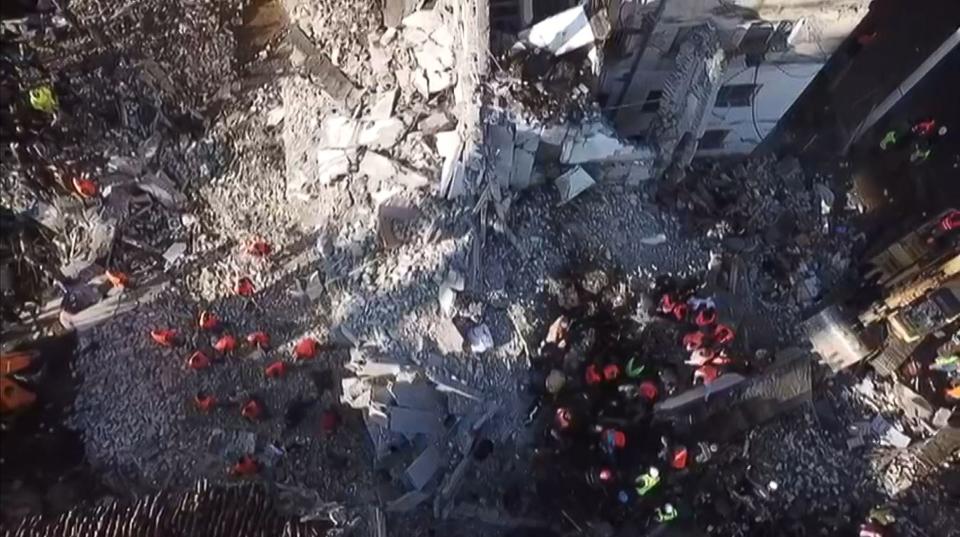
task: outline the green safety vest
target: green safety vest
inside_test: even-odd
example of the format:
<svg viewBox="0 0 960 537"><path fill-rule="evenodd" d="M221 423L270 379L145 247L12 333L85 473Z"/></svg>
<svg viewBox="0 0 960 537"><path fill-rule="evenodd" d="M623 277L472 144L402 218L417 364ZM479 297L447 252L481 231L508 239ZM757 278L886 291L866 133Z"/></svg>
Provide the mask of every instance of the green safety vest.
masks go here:
<svg viewBox="0 0 960 537"><path fill-rule="evenodd" d="M644 474L636 479L635 484L637 484L636 489L637 494L642 496L649 492L660 482L659 476L653 476L648 474Z"/></svg>
<svg viewBox="0 0 960 537"><path fill-rule="evenodd" d="M656 518L658 522L668 522L674 520L678 515L677 509L673 509L668 511L657 508L656 511Z"/></svg>
<svg viewBox="0 0 960 537"><path fill-rule="evenodd" d="M645 369L645 365L642 364L638 366L635 365L635 357L629 360L627 364L627 376L631 378L635 378L639 376Z"/></svg>

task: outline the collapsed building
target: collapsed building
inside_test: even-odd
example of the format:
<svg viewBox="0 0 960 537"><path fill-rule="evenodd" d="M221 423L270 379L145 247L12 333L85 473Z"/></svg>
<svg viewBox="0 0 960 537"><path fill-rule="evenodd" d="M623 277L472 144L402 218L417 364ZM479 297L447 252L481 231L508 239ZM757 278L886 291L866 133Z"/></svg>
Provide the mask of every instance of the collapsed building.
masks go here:
<svg viewBox="0 0 960 537"><path fill-rule="evenodd" d="M282 482L295 491L323 491L314 497L374 508L366 520L331 519L339 531L367 525L376 534L410 535L455 529L468 536L531 528L569 533L608 522L588 511L560 517L540 498L545 480L529 478L538 447L526 422L538 416L526 384L547 387L559 377L538 378L530 343L549 330L543 302L615 314L614 325L631 330L648 326L660 339L637 352L655 371L673 359L684 381L644 411L692 439L722 444L697 448L714 464L669 484L673 495L689 497L698 478L696 523L719 535L781 527L790 515L799 535L829 512L833 529L859 524L869 503L887 499L874 488L876 475L890 476L892 495L914 488L951 456L955 442L946 408L900 416L896 394L908 393L887 378L858 383L854 391L838 376L835 399L822 400L823 385L810 353L792 350L802 313L841 281L860 240L852 228L855 209L831 175L806 173L793 158L686 172L692 158L748 153L863 14L862 3L818 8L786 2L756 7L669 0L569 6L568 2L391 2L284 2L280 20L289 33L275 51L288 71L250 101L224 102L230 113L211 117L217 135L238 135L231 168L206 174L139 173L157 161L112 157L106 162L137 167L137 204L172 198L176 235L148 234L155 263L127 265L136 286L113 286L104 300L60 319L80 331L84 349L71 364L80 392L68 412L86 453L112 489L141 494L206 478L220 486L241 479ZM736 359L747 367L726 370L708 386L691 386L679 331L645 319L650 305L626 308L619 290L648 284L665 272L697 278L738 333ZM603 267L593 273L618 290L608 304L562 296L571 279L560 276L580 254ZM128 233L123 218L107 239L80 235L82 261L98 275L112 259L102 251ZM205 147L154 124L165 169L185 150ZM218 348L225 331L273 337L272 345L250 338L234 352ZM161 327L180 330L183 349L149 339ZM571 353L570 386L585 376L587 354ZM145 63L161 90L173 86L160 62ZM209 367L196 368L183 361L196 347L213 358ZM197 310L218 314L223 326L215 333L205 328ZM92 214L117 191L86 199ZM212 409L198 406L200 392L220 398ZM321 346L317 356L300 357L303 342ZM254 398L265 407L261 416L243 412ZM546 464L539 475L562 474L561 464ZM295 523L271 518L264 532ZM187 212L192 202L203 208L204 221ZM253 239L276 255L244 248ZM786 412L790 418L772 426L759 426ZM836 426L822 437L819 420Z"/></svg>

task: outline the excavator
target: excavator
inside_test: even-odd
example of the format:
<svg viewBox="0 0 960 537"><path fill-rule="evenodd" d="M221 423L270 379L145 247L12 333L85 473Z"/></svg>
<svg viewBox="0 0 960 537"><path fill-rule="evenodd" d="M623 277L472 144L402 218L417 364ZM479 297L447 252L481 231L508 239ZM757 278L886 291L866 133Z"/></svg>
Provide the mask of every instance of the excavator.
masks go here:
<svg viewBox="0 0 960 537"><path fill-rule="evenodd" d="M917 381L924 375L926 385L932 388L924 396L932 406L957 407L960 399L954 397L960 381L941 373L931 374L928 361L936 355L943 356L960 352L960 211L950 210L927 221L869 257L860 275L863 283L857 290L831 302L804 322L804 326L814 350L831 369L838 371L864 361L877 373L901 381ZM912 446L904 456L912 457L920 463L917 471L932 471L960 449L960 424L954 411L946 423L929 438Z"/></svg>
<svg viewBox="0 0 960 537"><path fill-rule="evenodd" d="M870 257L860 275L862 285L852 293L833 301L804 322L804 327L814 349L832 370L838 371L866 360L872 368L882 375L896 375L902 365L920 349L948 341L960 325L960 228L956 227L960 218L960 211L950 210L920 225Z"/></svg>

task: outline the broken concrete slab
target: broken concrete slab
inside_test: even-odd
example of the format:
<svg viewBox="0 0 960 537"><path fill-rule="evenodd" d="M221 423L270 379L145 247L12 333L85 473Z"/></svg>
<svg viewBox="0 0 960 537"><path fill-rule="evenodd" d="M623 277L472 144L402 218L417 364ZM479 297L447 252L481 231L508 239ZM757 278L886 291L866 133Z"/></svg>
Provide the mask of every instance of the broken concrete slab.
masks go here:
<svg viewBox="0 0 960 537"><path fill-rule="evenodd" d="M394 376L398 375L403 370L403 366L395 362L370 360L366 356L364 350L353 347L350 351L350 361L343 366L349 370L354 372L358 377L371 377Z"/></svg>
<svg viewBox="0 0 960 537"><path fill-rule="evenodd" d="M943 428L949 426L949 420L952 415L952 411L947 408L939 408L933 416L931 422L935 427L939 428Z"/></svg>
<svg viewBox="0 0 960 537"><path fill-rule="evenodd" d="M560 194L561 200L560 204L565 204L595 184L595 180L580 166L576 166L559 177L555 180L555 184Z"/></svg>
<svg viewBox="0 0 960 537"><path fill-rule="evenodd" d="M449 116L445 111L436 111L419 121L417 126L418 131L426 135L432 135L440 132L449 130L456 125L455 120Z"/></svg>
<svg viewBox="0 0 960 537"><path fill-rule="evenodd" d="M371 398L371 386L365 381L356 377L346 377L341 380L341 394L340 401L352 408L359 409L365 409L370 406Z"/></svg>
<svg viewBox="0 0 960 537"><path fill-rule="evenodd" d="M378 93L376 97L369 113L366 117L372 120L380 120L392 118L399 91L397 87Z"/></svg>
<svg viewBox="0 0 960 537"><path fill-rule="evenodd" d="M182 258L185 253L187 248L187 244L182 242L175 242L168 247L162 255L166 262L166 268L168 269L174 266Z"/></svg>
<svg viewBox="0 0 960 537"><path fill-rule="evenodd" d="M441 394L437 391L435 387L425 382L396 382L391 384L387 388L398 406L421 410L438 410L442 408L443 400Z"/></svg>
<svg viewBox="0 0 960 537"><path fill-rule="evenodd" d="M449 198L456 197L465 193L465 171L461 159L463 153L464 143L456 131L437 132L436 141L438 152L443 158L440 180L440 193Z"/></svg>
<svg viewBox="0 0 960 537"><path fill-rule="evenodd" d="M417 490L413 490L386 504L386 512L407 512L415 508L430 498L430 494Z"/></svg>
<svg viewBox="0 0 960 537"><path fill-rule="evenodd" d="M454 67L455 58L452 48L445 47L431 39L414 48L413 54L419 66L423 69L429 72L442 72Z"/></svg>
<svg viewBox="0 0 960 537"><path fill-rule="evenodd" d="M385 0L382 5L382 14L384 26L388 28L394 28L399 27L403 19L414 12L418 4L418 0Z"/></svg>
<svg viewBox="0 0 960 537"><path fill-rule="evenodd" d="M521 190L531 186L531 176L537 152L540 145L540 134L539 129L517 126L514 142L515 144L512 167L508 186L516 190Z"/></svg>
<svg viewBox="0 0 960 537"><path fill-rule="evenodd" d="M590 162L619 162L650 163L651 167L656 155L652 148L627 142L619 138L611 128L600 122L590 122L569 131L563 141L560 162L564 164L580 164Z"/></svg>
<svg viewBox="0 0 960 537"><path fill-rule="evenodd" d="M898 402L900 407L908 418L917 419L928 419L933 416L934 410L933 406L919 394L902 383L896 382L893 388L894 396Z"/></svg>
<svg viewBox="0 0 960 537"><path fill-rule="evenodd" d="M437 151L439 155L445 159L452 158L457 156L457 152L461 145L462 140L459 134L456 130L448 130L450 131L439 132L435 135Z"/></svg>
<svg viewBox="0 0 960 537"><path fill-rule="evenodd" d="M372 151L367 151L359 164L359 171L368 177L386 182L395 182L406 187L413 189L421 188L429 185L430 181L426 176L379 153Z"/></svg>
<svg viewBox="0 0 960 537"><path fill-rule="evenodd" d="M140 189L148 193L167 209L174 210L180 210L187 202L187 198L170 178L163 170L158 170L156 173L142 178L137 184Z"/></svg>
<svg viewBox="0 0 960 537"><path fill-rule="evenodd" d="M434 9L421 9L410 14L402 19L402 25L405 33L415 29L420 31L429 36L442 27L443 22L438 11Z"/></svg>
<svg viewBox="0 0 960 537"><path fill-rule="evenodd" d="M457 74L452 70L437 71L428 69L423 72L426 78L426 91L428 96L445 90L453 86L457 80Z"/></svg>
<svg viewBox="0 0 960 537"><path fill-rule="evenodd" d="M444 318L438 321L434 329L434 338L441 353L446 354L460 353L463 349L464 342L464 338L454 323L449 318Z"/></svg>
<svg viewBox="0 0 960 537"><path fill-rule="evenodd" d="M520 32L517 37L521 43L541 49L545 49L558 56L592 44L595 38L589 19L583 6L577 6L547 18Z"/></svg>
<svg viewBox="0 0 960 537"><path fill-rule="evenodd" d="M441 457L441 451L434 445L430 445L408 466L405 472L405 476L413 488L417 490L422 490L437 474L443 465L443 461Z"/></svg>
<svg viewBox="0 0 960 537"><path fill-rule="evenodd" d="M296 66L302 67L306 73L316 80L322 91L329 97L340 104L349 107L352 103L356 89L352 82L345 75L326 55L321 52L298 26L290 25L287 38L293 49L291 56L291 62Z"/></svg>
<svg viewBox="0 0 960 537"><path fill-rule="evenodd" d="M385 248L392 249L400 246L404 243L397 237L393 228L394 223L410 222L421 216L421 212L414 205L392 198L377 204L377 222L378 234Z"/></svg>
<svg viewBox="0 0 960 537"><path fill-rule="evenodd" d="M331 183L336 179L349 173L351 162L356 156L356 152L352 150L336 149L321 149L317 151L318 174L316 178L317 183L324 186ZM304 185L297 185L288 181L288 193L292 187L300 186L300 188L295 188L299 193Z"/></svg>
<svg viewBox="0 0 960 537"><path fill-rule="evenodd" d="M465 279L462 273L454 269L450 269L439 287L439 295L438 299L441 311L448 316L452 314L455 301L458 292L462 292L465 287Z"/></svg>
<svg viewBox="0 0 960 537"><path fill-rule="evenodd" d="M452 393L470 399L477 401L481 400L481 396L473 390L462 383L438 371L427 371L427 376L430 381L434 383L438 391L445 393Z"/></svg>
<svg viewBox="0 0 960 537"><path fill-rule="evenodd" d="M509 125L496 124L488 125L486 142L491 149L493 162L492 171L500 186L504 188L508 187L513 167L514 145L514 135Z"/></svg>
<svg viewBox="0 0 960 537"><path fill-rule="evenodd" d="M321 126L321 147L329 149L347 149L359 147L367 147L373 149L387 149L395 145L401 138L405 129L403 122L399 118L373 119L353 119L341 116L331 116L324 119Z"/></svg>
<svg viewBox="0 0 960 537"><path fill-rule="evenodd" d="M388 413L390 430L403 435L412 440L416 435L421 434L431 437L435 437L443 432L442 418L444 414L434 411L428 411L402 407L390 407Z"/></svg>
<svg viewBox="0 0 960 537"><path fill-rule="evenodd" d="M494 346L493 338L489 328L486 324L480 324L473 327L469 330L467 335L470 346L471 352L475 354L480 354L485 352Z"/></svg>

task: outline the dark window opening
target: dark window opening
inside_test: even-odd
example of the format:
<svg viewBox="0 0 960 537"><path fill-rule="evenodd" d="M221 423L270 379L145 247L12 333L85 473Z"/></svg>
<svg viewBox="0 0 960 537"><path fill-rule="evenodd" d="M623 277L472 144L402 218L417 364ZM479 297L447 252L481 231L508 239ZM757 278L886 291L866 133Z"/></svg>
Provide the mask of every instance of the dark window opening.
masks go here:
<svg viewBox="0 0 960 537"><path fill-rule="evenodd" d="M723 147L726 136L729 134L730 130L720 129L716 130L706 130L699 141L698 149L702 150L719 149Z"/></svg>
<svg viewBox="0 0 960 537"><path fill-rule="evenodd" d="M740 51L745 54L764 54L767 50L767 45L775 29L773 25L769 23L757 23L750 26L745 33L743 38L740 43Z"/></svg>
<svg viewBox="0 0 960 537"><path fill-rule="evenodd" d="M720 108L731 107L742 107L751 106L755 95L759 85L751 84L729 84L721 87L716 98L715 106Z"/></svg>
<svg viewBox="0 0 960 537"><path fill-rule="evenodd" d="M647 95L646 99L641 108L641 113L649 113L656 112L659 108L662 95L662 91L658 90L651 90Z"/></svg>

